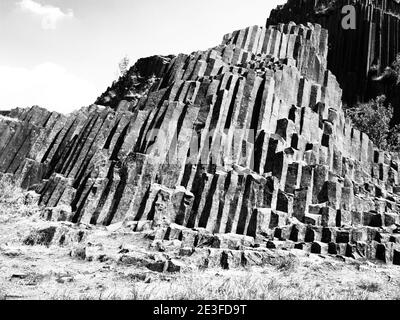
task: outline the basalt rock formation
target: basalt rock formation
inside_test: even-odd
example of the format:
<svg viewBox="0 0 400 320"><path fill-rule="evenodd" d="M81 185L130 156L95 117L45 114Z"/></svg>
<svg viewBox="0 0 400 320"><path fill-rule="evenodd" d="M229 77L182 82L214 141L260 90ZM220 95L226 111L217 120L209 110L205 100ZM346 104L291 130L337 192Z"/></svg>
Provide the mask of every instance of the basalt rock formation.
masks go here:
<svg viewBox="0 0 400 320"><path fill-rule="evenodd" d="M254 26L225 35L221 44L208 50L168 57L157 56L140 60L120 81L113 84L93 105L66 116L35 107L28 109L15 109L0 117L0 172L14 177L23 187L38 192L46 218L98 225L108 225L121 222L139 230L148 225L154 227L175 224L216 234L233 233L254 237L258 246L296 248L318 253L342 254L351 257L362 257L400 264L399 206L400 202L399 156L378 150L365 134L354 129L342 110L342 91L335 77L328 69L328 31L317 24L299 25L289 23L266 27Z"/></svg>
<svg viewBox="0 0 400 320"><path fill-rule="evenodd" d="M384 93L394 108L394 124L400 123L400 85L390 75L390 68L400 52L400 2L396 0L290 0L285 4L272 11L270 17L267 22L267 26L293 21L299 24L316 23L320 24L329 31L328 69L335 74L343 90L343 100L347 103L352 104L358 101L367 101ZM356 13L356 29L345 30L342 26L342 8L349 4L355 5Z"/></svg>

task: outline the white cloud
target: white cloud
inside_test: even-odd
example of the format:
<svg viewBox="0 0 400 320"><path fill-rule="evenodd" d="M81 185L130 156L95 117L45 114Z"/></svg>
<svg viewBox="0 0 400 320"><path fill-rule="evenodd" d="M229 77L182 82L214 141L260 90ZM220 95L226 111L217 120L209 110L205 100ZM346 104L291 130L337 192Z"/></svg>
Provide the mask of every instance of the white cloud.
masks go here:
<svg viewBox="0 0 400 320"><path fill-rule="evenodd" d="M63 12L60 8L49 5L43 5L39 3L32 0L22 0L16 3L23 11L29 12L40 17L41 17L41 24L42 28L46 30L51 29L55 29L58 22L64 19L69 18L73 18L74 16L73 11L70 9L65 12Z"/></svg>
<svg viewBox="0 0 400 320"><path fill-rule="evenodd" d="M5 66L0 66L0 109L10 109L16 107L29 107L33 105L38 105L53 111L57 111L66 114L83 106L87 106L94 102L98 94L94 85L87 81L79 77L68 72L65 68L53 63L43 63L31 69Z"/></svg>

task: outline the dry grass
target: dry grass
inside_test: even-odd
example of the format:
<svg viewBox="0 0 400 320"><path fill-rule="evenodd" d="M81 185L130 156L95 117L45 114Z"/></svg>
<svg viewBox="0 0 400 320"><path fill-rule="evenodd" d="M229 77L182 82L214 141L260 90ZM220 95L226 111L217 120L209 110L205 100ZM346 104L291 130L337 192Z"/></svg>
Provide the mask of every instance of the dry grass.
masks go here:
<svg viewBox="0 0 400 320"><path fill-rule="evenodd" d="M178 278L169 283L161 283L157 282L150 285L143 289L139 286L135 289L136 293L135 298L147 299L187 300L191 299L206 300L210 299L215 300L223 300L227 299L238 300L313 300L340 299L369 299L369 294L364 290L357 290L357 288L350 288L344 292L341 290L332 290L326 287L317 287L315 282L308 283L297 277L295 272L285 277L275 275L271 277L265 276L263 274L251 272L241 272L237 274L228 274L217 277L208 274L198 275L191 275L184 277Z"/></svg>
<svg viewBox="0 0 400 320"><path fill-rule="evenodd" d="M26 193L20 188L14 184L9 181L0 179L0 223L8 223L19 219L22 217L29 217L35 214L39 214L39 208L35 205L27 202Z"/></svg>
<svg viewBox="0 0 400 320"><path fill-rule="evenodd" d="M314 256L310 257L298 260L293 259L274 266L244 268L232 270L210 269L202 271L188 272L173 275L151 274L145 277L122 277L115 279L115 283L124 282L123 286L111 287L105 287L103 293L91 292L83 294L77 294L77 290L72 289L52 296L51 299L67 299L90 300L94 299L117 300L211 300L350 300L361 300L398 299L400 295L400 282L388 280L388 272L396 277L400 274L399 270L394 267L385 267L378 271L374 265L361 271L354 265L348 265L341 262L319 259ZM309 266L319 266L313 269Z"/></svg>
<svg viewBox="0 0 400 320"><path fill-rule="evenodd" d="M350 280L339 283L332 281L320 281L314 274L313 279L306 277L302 271L293 271L289 274L284 275L271 269L267 275L259 270L250 272L245 270L235 271L210 270L198 273L180 275L169 281L164 281L156 279L150 283L138 282L131 282L128 288L109 289L99 293L78 295L72 291L66 291L51 298L66 300L72 299L85 300L151 300L155 299L166 300L249 300L360 300L383 299L395 299L400 296L400 289L395 289L392 296L387 296L385 288L372 281L370 284L363 285L364 281L359 282Z"/></svg>
<svg viewBox="0 0 400 320"><path fill-rule="evenodd" d="M74 259L68 256L68 248L37 246L24 246L20 235L33 225L38 208L26 202L25 194L18 188L9 184L0 182L0 259L0 299L30 299L93 300L146 300L150 299L173 300L208 300L212 299L253 300L355 300L378 299L400 299L400 268L393 266L380 266L343 263L333 258L322 258L317 255L303 256L286 255L277 258L274 264L261 267L244 267L232 270L212 269L190 271L174 274L161 274L133 266L120 265L114 262L102 263L98 261L91 262ZM130 243L140 246L136 238L111 237L102 233L89 240L95 243L100 243L108 249L107 254L119 250L121 243Z"/></svg>

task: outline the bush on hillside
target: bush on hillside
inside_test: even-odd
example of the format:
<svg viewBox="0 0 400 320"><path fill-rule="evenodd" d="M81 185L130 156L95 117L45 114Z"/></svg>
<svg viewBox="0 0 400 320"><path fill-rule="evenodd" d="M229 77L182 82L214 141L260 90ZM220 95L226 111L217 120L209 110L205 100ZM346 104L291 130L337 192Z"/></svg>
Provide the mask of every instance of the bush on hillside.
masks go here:
<svg viewBox="0 0 400 320"><path fill-rule="evenodd" d="M17 218L31 216L35 214L39 213L39 207L33 202L29 194L23 190L18 186L8 179L2 179L0 175L0 191L1 189L0 198L0 223L8 222L12 219Z"/></svg>
<svg viewBox="0 0 400 320"><path fill-rule="evenodd" d="M393 70L397 77L397 83L400 83L400 53L398 53L395 60L392 64L391 69Z"/></svg>
<svg viewBox="0 0 400 320"><path fill-rule="evenodd" d="M367 134L373 143L380 149L388 151L400 151L400 126L398 125L392 128L390 126L390 122L393 116L393 109L391 105L385 105L386 97L384 96L380 96L370 101L371 102L357 104L356 106L348 109L346 111L347 116L351 119L353 124L356 129Z"/></svg>

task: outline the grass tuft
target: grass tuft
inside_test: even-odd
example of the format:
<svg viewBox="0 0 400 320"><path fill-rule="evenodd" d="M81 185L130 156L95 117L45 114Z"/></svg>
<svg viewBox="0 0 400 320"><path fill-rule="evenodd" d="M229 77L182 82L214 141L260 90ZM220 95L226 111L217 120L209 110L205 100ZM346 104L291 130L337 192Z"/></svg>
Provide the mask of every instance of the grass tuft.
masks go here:
<svg viewBox="0 0 400 320"><path fill-rule="evenodd" d="M298 263L296 257L287 255L289 256L286 256L280 257L278 262L276 266L277 270L285 272L293 271Z"/></svg>
<svg viewBox="0 0 400 320"><path fill-rule="evenodd" d="M380 284L374 281L368 280L362 280L358 285L359 288L365 291L373 293L376 292L380 291L381 287Z"/></svg>

